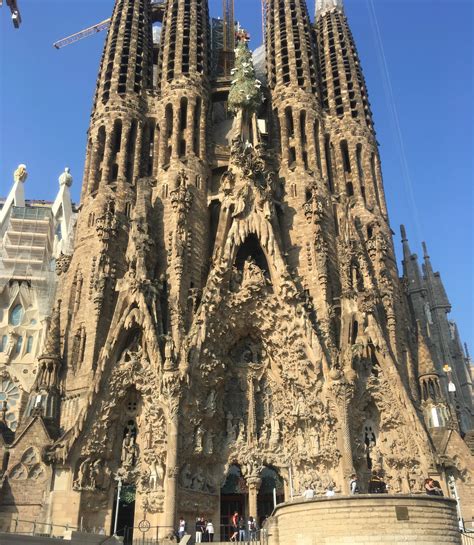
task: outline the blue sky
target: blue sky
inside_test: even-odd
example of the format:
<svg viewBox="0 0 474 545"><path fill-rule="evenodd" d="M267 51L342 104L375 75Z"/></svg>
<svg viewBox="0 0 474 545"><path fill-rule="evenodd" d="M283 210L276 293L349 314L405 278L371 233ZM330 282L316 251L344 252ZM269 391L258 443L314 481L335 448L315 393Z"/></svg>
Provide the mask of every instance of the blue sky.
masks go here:
<svg viewBox="0 0 474 545"><path fill-rule="evenodd" d="M473 96L473 0L346 0L345 4L366 76L381 151L385 185L391 222L400 258L399 225L403 222L407 227L412 251L421 255L421 241L426 240L435 270L440 270L453 306L451 317L457 321L463 338L474 353L473 186ZM69 166L74 177L73 196L78 201L81 183L86 136L97 72L105 33L98 34L59 51L51 47L54 41L110 17L114 0L19 0L23 18L21 30L12 29L7 7L0 9L0 195L5 195L11 186L12 172L20 162L27 164L29 173L26 189L27 198L53 199L57 190L57 178L65 166ZM236 0L236 15L252 35L252 45L257 46L261 38L260 4L258 0ZM373 21L369 14L374 5L390 79L386 80ZM211 15L220 15L221 0L210 0ZM310 0L309 9L314 12L314 0ZM396 119L393 114L394 107L399 115Z"/></svg>

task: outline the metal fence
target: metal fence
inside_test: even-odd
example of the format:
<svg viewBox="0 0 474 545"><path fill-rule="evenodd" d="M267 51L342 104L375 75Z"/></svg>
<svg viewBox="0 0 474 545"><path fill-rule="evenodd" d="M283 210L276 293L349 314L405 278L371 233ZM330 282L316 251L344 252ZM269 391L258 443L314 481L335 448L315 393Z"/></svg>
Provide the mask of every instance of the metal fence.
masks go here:
<svg viewBox="0 0 474 545"><path fill-rule="evenodd" d="M73 526L39 522L34 520L28 520L17 518L13 519L9 528L5 530L8 533L37 536L50 537L57 537L62 538L65 532L72 530L76 531L78 528Z"/></svg>

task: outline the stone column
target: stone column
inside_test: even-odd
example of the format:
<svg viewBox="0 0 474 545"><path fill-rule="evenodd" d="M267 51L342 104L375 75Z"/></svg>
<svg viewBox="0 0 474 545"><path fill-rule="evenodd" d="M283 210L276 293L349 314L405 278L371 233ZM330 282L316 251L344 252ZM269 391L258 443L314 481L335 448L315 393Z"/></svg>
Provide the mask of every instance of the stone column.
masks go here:
<svg viewBox="0 0 474 545"><path fill-rule="evenodd" d="M142 122L137 123L137 133L136 140L134 161L133 170L133 176L130 182L132 185L136 185L134 181L140 177L140 170L142 150L143 134L145 124Z"/></svg>
<svg viewBox="0 0 474 545"><path fill-rule="evenodd" d="M194 118L196 102L196 98L192 96L188 98L187 115L186 124L186 128L184 132L184 137L186 141L186 155L194 155L194 138L195 118Z"/></svg>
<svg viewBox="0 0 474 545"><path fill-rule="evenodd" d="M342 486L342 490L344 494L349 494L349 477L354 471L353 463L348 410L353 394L354 388L353 384L347 382L343 375L337 369L331 371L333 381L330 387L334 397L334 402L336 406L340 424L341 437L342 443L342 467L344 480Z"/></svg>
<svg viewBox="0 0 474 545"><path fill-rule="evenodd" d="M123 121L120 149L118 160L118 179L125 179L126 174L127 156L129 141L131 134L131 121Z"/></svg>
<svg viewBox="0 0 474 545"><path fill-rule="evenodd" d="M110 180L110 172L112 152L112 148L113 128L106 134L104 157L102 163L103 167L102 169L102 173L101 184L108 184Z"/></svg>
<svg viewBox="0 0 474 545"><path fill-rule="evenodd" d="M281 105L279 111L279 117L280 135L278 135L281 140L281 145L282 157L283 161L287 164L289 163L289 145L288 130L289 130L284 109Z"/></svg>
<svg viewBox="0 0 474 545"><path fill-rule="evenodd" d="M168 437L167 438L168 443L167 454L165 495L164 506L164 521L165 531L170 533L175 531L176 523L177 481L179 472L178 457L178 447L179 405L180 401L179 380L176 371L166 372L163 378L165 385L169 411Z"/></svg>
<svg viewBox="0 0 474 545"><path fill-rule="evenodd" d="M168 443L167 463L166 482L165 490L166 490L164 505L164 524L166 528L166 531L174 531L176 520L176 502L177 480L179 471L179 467L177 465L178 441L178 428L177 415L176 418L171 421L169 426Z"/></svg>
<svg viewBox="0 0 474 545"><path fill-rule="evenodd" d="M249 516L253 516L255 520L258 520L257 503L258 492L262 482L260 477L256 476L252 476L247 479L247 483L249 491Z"/></svg>
<svg viewBox="0 0 474 545"><path fill-rule="evenodd" d="M173 123L172 146L172 152L171 157L175 159L179 158L180 150L181 129L180 118L180 105L178 100L175 106L173 113Z"/></svg>

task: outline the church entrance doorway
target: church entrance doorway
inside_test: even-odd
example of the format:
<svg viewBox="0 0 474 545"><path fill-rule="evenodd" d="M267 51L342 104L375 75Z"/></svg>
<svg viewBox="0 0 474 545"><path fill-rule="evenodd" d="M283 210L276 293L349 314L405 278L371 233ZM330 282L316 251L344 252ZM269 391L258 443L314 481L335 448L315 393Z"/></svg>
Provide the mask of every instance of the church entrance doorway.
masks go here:
<svg viewBox="0 0 474 545"><path fill-rule="evenodd" d="M233 533L232 524L232 516L237 512L239 517L242 516L246 521L248 509L248 493L247 486L238 466L232 465L229 469L225 483L221 490L220 517L220 537L221 541L228 541L231 537Z"/></svg>
<svg viewBox="0 0 474 545"><path fill-rule="evenodd" d="M133 534L135 505L135 496L136 490L134 485L123 484L121 488L119 504L118 505L117 530L117 535L124 538L123 545L131 545L133 542ZM113 508L111 535L114 532L117 504L117 487L115 490Z"/></svg>
<svg viewBox="0 0 474 545"><path fill-rule="evenodd" d="M274 508L274 499L276 493L276 504L284 502L284 485L283 480L277 471L277 470L271 467L264 467L260 475L261 479L261 483L257 498L258 523L260 528L265 519L270 516Z"/></svg>

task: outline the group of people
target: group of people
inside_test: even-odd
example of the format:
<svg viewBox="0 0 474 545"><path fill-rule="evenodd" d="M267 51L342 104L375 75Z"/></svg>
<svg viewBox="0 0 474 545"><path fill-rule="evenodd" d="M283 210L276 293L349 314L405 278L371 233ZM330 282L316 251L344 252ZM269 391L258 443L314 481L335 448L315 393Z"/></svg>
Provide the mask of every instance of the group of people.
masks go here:
<svg viewBox="0 0 474 545"><path fill-rule="evenodd" d="M388 493L388 487L379 473L375 470L373 470L368 484L367 491L368 494L381 494ZM424 483L424 487L426 494L431 495L443 496L444 495L439 481L434 480L431 478L427 478ZM351 495L360 494L363 492L362 491L356 474L351 474L349 488ZM314 499L316 496L314 489L307 485L302 495L304 499L309 500ZM332 484L328 486L324 495L329 497L335 495L334 487Z"/></svg>
<svg viewBox="0 0 474 545"><path fill-rule="evenodd" d="M242 541L257 542L257 524L255 518L250 516L247 521L236 511L231 518L231 526L230 541L235 542L244 542ZM212 520L206 520L202 517L197 517L195 524L195 543L213 542L215 531ZM185 519L181 516L178 526L178 536L180 542L187 533L187 527Z"/></svg>
<svg viewBox="0 0 474 545"><path fill-rule="evenodd" d="M256 520L251 515L246 522L242 516L236 511L231 518L231 531L230 542L238 542L248 541L253 542L257 541L257 525Z"/></svg>
<svg viewBox="0 0 474 545"><path fill-rule="evenodd" d="M195 524L195 543L210 542L214 542L214 536L215 532L214 527L212 520L206 520L202 517L197 517ZM182 516L179 521L178 532L178 536L180 542L187 533L187 527L185 519Z"/></svg>

